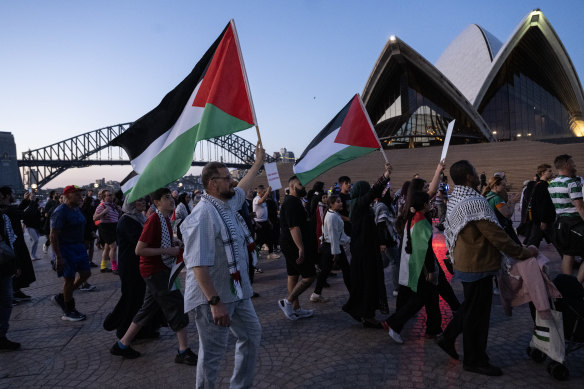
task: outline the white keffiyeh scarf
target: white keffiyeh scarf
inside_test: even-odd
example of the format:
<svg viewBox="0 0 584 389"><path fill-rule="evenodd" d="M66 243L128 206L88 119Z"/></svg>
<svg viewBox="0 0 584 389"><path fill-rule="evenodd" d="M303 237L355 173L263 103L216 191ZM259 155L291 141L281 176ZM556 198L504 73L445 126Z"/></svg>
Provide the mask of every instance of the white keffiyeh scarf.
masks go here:
<svg viewBox="0 0 584 389"><path fill-rule="evenodd" d="M220 230L221 234L221 238L224 246L227 257L229 271L231 276L231 292L239 298L243 298L243 292L241 284L240 271L236 258L245 258L249 255L253 255L253 263L257 263L256 253L253 246L254 242L252 237L243 218L238 212L234 212L238 226L234 224L231 217L227 213L224 205L220 203L218 199L205 193L201 197L213 205L223 223ZM244 253L240 253L241 247L235 244L235 237L238 233L236 228L240 228L243 231L248 252Z"/></svg>
<svg viewBox="0 0 584 389"><path fill-rule="evenodd" d="M449 197L445 222L445 229L444 233L450 252L451 260L455 261L453 254L457 238L460 232L469 222L483 220L490 221L500 226L493 210L486 199L471 187L457 185Z"/></svg>
<svg viewBox="0 0 584 389"><path fill-rule="evenodd" d="M168 227L167 218L156 208L156 213L160 219L162 235L161 233L161 248L168 248L172 247L172 238ZM170 269L176 262L176 257L174 256L164 254L161 255L163 263Z"/></svg>

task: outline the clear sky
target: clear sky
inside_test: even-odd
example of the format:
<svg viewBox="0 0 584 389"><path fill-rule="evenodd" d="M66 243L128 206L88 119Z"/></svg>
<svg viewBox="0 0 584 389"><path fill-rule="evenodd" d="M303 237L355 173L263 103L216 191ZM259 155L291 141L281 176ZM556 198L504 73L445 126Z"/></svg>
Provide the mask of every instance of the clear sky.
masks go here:
<svg viewBox="0 0 584 389"><path fill-rule="evenodd" d="M270 154L284 146L299 155L311 140L349 100L357 92L361 93L376 60L390 35L395 34L433 63L454 38L471 23L478 24L505 42L521 20L533 9L540 8L554 27L571 58L580 78L584 77L583 22L584 0L403 1L300 0L296 1L197 1L193 0L139 1L103 0L99 1L23 0L0 2L0 130L14 133L18 152L45 146L94 129L135 120L150 110L189 73L231 18L235 19L264 146ZM71 169L51 182L48 187L87 183L99 178L121 180L132 168L128 167ZM255 143L255 132L249 130L238 134Z"/></svg>

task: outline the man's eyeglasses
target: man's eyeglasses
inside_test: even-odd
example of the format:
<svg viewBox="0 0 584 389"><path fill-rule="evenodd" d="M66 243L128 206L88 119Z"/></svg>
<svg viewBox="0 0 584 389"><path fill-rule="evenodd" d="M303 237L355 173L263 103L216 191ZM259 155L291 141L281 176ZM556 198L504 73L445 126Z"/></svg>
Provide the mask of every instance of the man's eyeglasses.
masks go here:
<svg viewBox="0 0 584 389"><path fill-rule="evenodd" d="M228 180L232 180L232 176L230 175L226 176L224 176L212 177L211 180L217 179Z"/></svg>

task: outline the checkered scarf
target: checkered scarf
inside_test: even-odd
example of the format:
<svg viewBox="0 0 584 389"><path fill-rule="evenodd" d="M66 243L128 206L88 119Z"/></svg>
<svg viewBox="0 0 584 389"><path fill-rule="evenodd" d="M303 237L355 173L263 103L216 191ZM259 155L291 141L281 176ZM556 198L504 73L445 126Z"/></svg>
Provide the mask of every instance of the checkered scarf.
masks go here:
<svg viewBox="0 0 584 389"><path fill-rule="evenodd" d="M254 242L250 232L243 218L238 212L234 212L236 219L238 225L234 224L232 219L226 211L225 206L220 203L218 199L205 193L202 196L202 200L207 201L213 205L223 223L221 226L221 237L227 257L229 271L231 276L231 292L239 298L243 298L243 293L241 285L240 270L236 258L247 258L247 255L252 255L254 264L257 261L254 246ZM237 234L237 228L242 229L248 249L248 253L240 253L241 248L235 244L235 237Z"/></svg>
<svg viewBox="0 0 584 389"><path fill-rule="evenodd" d="M12 227L11 222L9 218L6 214L2 213L1 213L3 220L4 227L5 233L5 237L7 238L7 242L12 248L17 238Z"/></svg>
<svg viewBox="0 0 584 389"><path fill-rule="evenodd" d="M450 255L454 263L454 256L453 258L454 248L458 235L469 222L483 220L490 221L500 226L493 210L489 205L488 201L473 188L466 186L456 185L448 201L444 235L450 251Z"/></svg>
<svg viewBox="0 0 584 389"><path fill-rule="evenodd" d="M161 233L161 243L160 248L168 248L172 247L172 240L168 226L167 219L157 208L156 213L160 219L162 235ZM169 268L173 268L172 267L176 262L176 257L169 255L163 254L161 255L163 263Z"/></svg>

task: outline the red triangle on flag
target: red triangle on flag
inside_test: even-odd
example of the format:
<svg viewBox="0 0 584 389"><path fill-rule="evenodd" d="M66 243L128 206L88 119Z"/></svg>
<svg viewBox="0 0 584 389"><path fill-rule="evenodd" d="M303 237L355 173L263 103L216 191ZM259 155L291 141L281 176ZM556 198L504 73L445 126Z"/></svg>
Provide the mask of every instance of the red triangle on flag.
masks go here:
<svg viewBox="0 0 584 389"><path fill-rule="evenodd" d="M339 132L336 137L334 142L354 146L373 148L380 148L379 142L370 123L370 122L356 94L352 101L348 111L341 125Z"/></svg>
<svg viewBox="0 0 584 389"><path fill-rule="evenodd" d="M239 52L237 38L234 32L232 23L230 23L220 43L215 52L202 81L201 85L192 105L198 107L204 107L208 103L213 105L230 115L251 124L255 123L251 108L251 102L248 95L246 83L244 79L243 69Z"/></svg>

